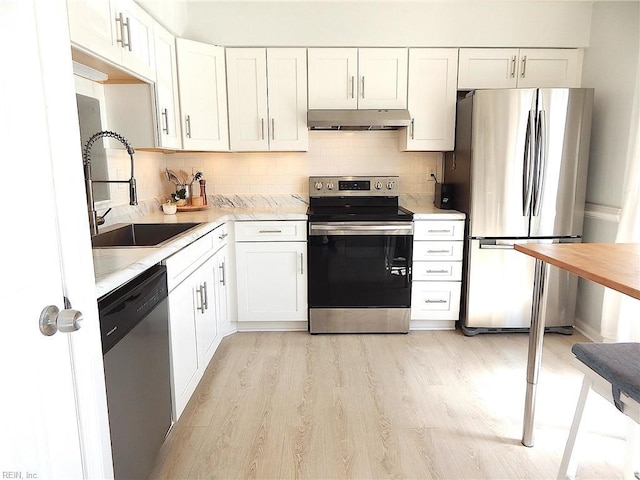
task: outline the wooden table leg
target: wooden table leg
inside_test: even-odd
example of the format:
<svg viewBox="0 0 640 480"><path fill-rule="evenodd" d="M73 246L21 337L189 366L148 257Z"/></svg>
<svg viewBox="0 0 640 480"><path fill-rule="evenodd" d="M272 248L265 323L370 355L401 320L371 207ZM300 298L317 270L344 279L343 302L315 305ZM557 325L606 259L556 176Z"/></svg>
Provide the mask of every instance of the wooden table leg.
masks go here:
<svg viewBox="0 0 640 480"><path fill-rule="evenodd" d="M542 358L542 349L545 324L545 310L546 299L545 282L547 271L549 267L542 260L536 259L535 264L535 271L532 303L531 324L529 335L529 339L527 369L527 382L524 413L522 444L528 447L533 447L533 436L535 411L536 391L539 371Z"/></svg>

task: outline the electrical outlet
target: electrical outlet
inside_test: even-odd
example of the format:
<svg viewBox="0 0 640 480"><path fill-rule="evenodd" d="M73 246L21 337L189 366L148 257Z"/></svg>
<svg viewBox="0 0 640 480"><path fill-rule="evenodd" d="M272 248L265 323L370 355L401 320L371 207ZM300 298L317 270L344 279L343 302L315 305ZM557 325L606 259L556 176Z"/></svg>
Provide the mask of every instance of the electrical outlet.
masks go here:
<svg viewBox="0 0 640 480"><path fill-rule="evenodd" d="M436 169L434 168L429 168L428 171L428 180L432 180L431 181L435 180L434 177L435 175L436 177Z"/></svg>

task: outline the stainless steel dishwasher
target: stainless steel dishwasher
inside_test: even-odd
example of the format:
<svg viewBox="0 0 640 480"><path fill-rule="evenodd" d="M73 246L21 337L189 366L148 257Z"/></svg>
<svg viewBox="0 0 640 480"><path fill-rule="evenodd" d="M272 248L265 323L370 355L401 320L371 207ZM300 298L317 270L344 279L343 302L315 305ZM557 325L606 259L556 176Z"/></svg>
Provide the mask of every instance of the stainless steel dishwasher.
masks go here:
<svg viewBox="0 0 640 480"><path fill-rule="evenodd" d="M132 280L99 300L100 322L114 471L115 479L145 479L152 469L159 450L171 426L171 399L166 266L157 265Z"/></svg>

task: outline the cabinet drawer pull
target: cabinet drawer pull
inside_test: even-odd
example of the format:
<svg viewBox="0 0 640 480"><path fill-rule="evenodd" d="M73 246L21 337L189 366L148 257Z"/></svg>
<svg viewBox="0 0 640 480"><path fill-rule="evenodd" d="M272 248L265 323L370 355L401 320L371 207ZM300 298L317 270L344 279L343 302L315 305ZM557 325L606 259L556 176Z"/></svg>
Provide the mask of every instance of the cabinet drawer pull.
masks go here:
<svg viewBox="0 0 640 480"><path fill-rule="evenodd" d="M228 233L224 233L218 236L220 237L217 237L221 240L222 240L228 236Z"/></svg>
<svg viewBox="0 0 640 480"><path fill-rule="evenodd" d="M440 299L436 300L427 299L426 298L425 303L439 303L437 304L447 303L447 300Z"/></svg>
<svg viewBox="0 0 640 480"><path fill-rule="evenodd" d="M447 254L451 252L448 250L427 250L427 253L430 254Z"/></svg>
<svg viewBox="0 0 640 480"><path fill-rule="evenodd" d="M432 229L428 230L428 233L452 233L452 230L450 229Z"/></svg>
<svg viewBox="0 0 640 480"><path fill-rule="evenodd" d="M438 270L429 270L429 269L425 272L427 273L434 274L436 273L441 274L447 274L451 273L449 271L444 269Z"/></svg>
<svg viewBox="0 0 640 480"><path fill-rule="evenodd" d="M282 230L259 230L259 233L282 233Z"/></svg>

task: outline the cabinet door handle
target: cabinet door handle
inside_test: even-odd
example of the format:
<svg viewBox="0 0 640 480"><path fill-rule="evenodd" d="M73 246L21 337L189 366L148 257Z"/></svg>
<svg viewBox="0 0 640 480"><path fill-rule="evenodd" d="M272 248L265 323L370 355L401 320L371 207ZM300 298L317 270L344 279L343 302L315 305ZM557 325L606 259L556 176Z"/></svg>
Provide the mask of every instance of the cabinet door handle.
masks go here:
<svg viewBox="0 0 640 480"><path fill-rule="evenodd" d="M271 136L272 140L275 140L275 121L272 117L271 122Z"/></svg>
<svg viewBox="0 0 640 480"><path fill-rule="evenodd" d="M512 58L511 63L511 72L510 76L511 78L515 78L516 62L516 57L515 54Z"/></svg>
<svg viewBox="0 0 640 480"><path fill-rule="evenodd" d="M168 112L167 108L164 108L161 115L164 117L164 127L161 129L168 135L169 133L169 129Z"/></svg>
<svg viewBox="0 0 640 480"><path fill-rule="evenodd" d="M116 33L116 41L120 44L123 49L124 47L124 24L123 26L124 21L124 17L122 13L119 13L115 18L116 24L118 24L120 33L119 39Z"/></svg>
<svg viewBox="0 0 640 480"><path fill-rule="evenodd" d="M526 66L527 58L525 55L522 59L521 68L521 78L525 78L526 72Z"/></svg>
<svg viewBox="0 0 640 480"><path fill-rule="evenodd" d="M361 98L364 99L365 97L365 78L366 77L362 76L361 81Z"/></svg>
<svg viewBox="0 0 640 480"><path fill-rule="evenodd" d="M304 275L304 254L302 253L300 253L300 274L303 275Z"/></svg>
<svg viewBox="0 0 640 480"><path fill-rule="evenodd" d="M265 137L264 134L264 118L261 118L261 138L263 141Z"/></svg>
<svg viewBox="0 0 640 480"><path fill-rule="evenodd" d="M190 115L186 115L186 121L185 119L186 125L186 136L189 138L191 138L191 128Z"/></svg>
<svg viewBox="0 0 640 480"><path fill-rule="evenodd" d="M354 98L355 78L354 76L351 76L351 98Z"/></svg>
<svg viewBox="0 0 640 480"><path fill-rule="evenodd" d="M204 313L204 310L208 309L208 299L207 282L204 282L203 287L202 289L204 293L203 304L203 308L202 312Z"/></svg>
<svg viewBox="0 0 640 480"><path fill-rule="evenodd" d="M202 285L199 287L195 289L196 293L197 293L200 300L199 306L196 298L196 309L201 311L200 312L204 314L204 309L205 311L204 304L203 290Z"/></svg>
<svg viewBox="0 0 640 480"><path fill-rule="evenodd" d="M125 22L123 23L123 27L126 27L127 35L127 42L125 45L123 42L123 47L127 47L129 51L132 51L132 45L131 26L129 17L127 17Z"/></svg>
<svg viewBox="0 0 640 480"><path fill-rule="evenodd" d="M413 141L414 137L414 118L411 119L410 132L410 136Z"/></svg>
<svg viewBox="0 0 640 480"><path fill-rule="evenodd" d="M224 260L219 266L219 268L221 272L221 278L220 283L224 286L226 285L225 264Z"/></svg>
<svg viewBox="0 0 640 480"><path fill-rule="evenodd" d="M219 239L222 240L228 236L228 233L224 233L220 235L219 234Z"/></svg>

